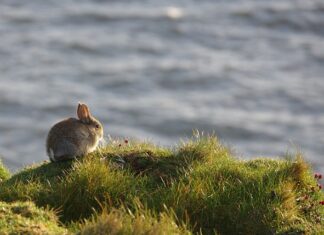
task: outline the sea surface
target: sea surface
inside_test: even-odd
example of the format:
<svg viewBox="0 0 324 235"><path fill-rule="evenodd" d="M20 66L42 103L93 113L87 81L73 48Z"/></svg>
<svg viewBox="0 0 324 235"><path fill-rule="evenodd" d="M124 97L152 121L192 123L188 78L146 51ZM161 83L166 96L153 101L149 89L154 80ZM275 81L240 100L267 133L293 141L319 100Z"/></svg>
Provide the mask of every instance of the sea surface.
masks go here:
<svg viewBox="0 0 324 235"><path fill-rule="evenodd" d="M324 0L318 0L225 0L221 1L215 0L142 0L134 1L118 0L96 1L74 0L0 0L0 154L5 164L14 171L28 164L48 159L45 152L45 140L49 128L62 118L75 116L77 101L89 104L92 114L104 123L106 136L149 140L164 146L175 145L179 140L191 137L193 129L216 134L223 143L232 148L235 155L241 158L281 156L301 150L309 162L313 164L316 170L324 172Z"/></svg>

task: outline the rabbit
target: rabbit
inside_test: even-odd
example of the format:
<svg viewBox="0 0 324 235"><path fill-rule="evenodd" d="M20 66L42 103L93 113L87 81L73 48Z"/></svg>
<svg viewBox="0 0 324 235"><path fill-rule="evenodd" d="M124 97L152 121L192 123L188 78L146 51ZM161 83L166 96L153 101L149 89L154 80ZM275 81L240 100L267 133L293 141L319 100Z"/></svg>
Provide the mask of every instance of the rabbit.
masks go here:
<svg viewBox="0 0 324 235"><path fill-rule="evenodd" d="M51 162L63 161L73 159L77 157L82 156L94 151L98 145L99 141L103 138L103 127L101 123L96 119L92 116L87 105L79 103L78 105L77 112L78 119L74 118L69 118L61 121L55 124L50 130L47 137L46 146L46 150Z"/></svg>

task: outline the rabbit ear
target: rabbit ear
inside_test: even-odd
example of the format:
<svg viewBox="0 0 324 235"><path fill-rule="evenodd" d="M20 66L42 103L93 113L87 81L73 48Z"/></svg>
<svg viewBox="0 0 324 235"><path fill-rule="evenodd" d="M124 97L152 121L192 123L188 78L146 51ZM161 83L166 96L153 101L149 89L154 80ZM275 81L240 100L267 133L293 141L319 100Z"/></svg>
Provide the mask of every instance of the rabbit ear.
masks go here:
<svg viewBox="0 0 324 235"><path fill-rule="evenodd" d="M91 117L89 109L87 106L87 105L79 103L78 106L77 113L78 117L81 121L85 123L89 123L90 121L90 115Z"/></svg>
<svg viewBox="0 0 324 235"><path fill-rule="evenodd" d="M86 104L82 104L83 107L85 111L88 118L92 117L91 116L90 110L89 109L87 105Z"/></svg>

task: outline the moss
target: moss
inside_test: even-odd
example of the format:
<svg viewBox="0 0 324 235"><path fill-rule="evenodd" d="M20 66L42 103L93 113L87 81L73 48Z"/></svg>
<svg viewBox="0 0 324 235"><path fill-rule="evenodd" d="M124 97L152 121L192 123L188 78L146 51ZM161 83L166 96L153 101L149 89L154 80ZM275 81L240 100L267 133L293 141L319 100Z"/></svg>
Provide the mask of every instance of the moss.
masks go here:
<svg viewBox="0 0 324 235"><path fill-rule="evenodd" d="M117 140L82 159L61 163L44 163L27 168L0 183L0 200L11 202L19 200L32 201L38 206L51 208L57 211L60 220L66 226L77 225L73 232L90 231L100 234L100 231L109 229L116 220L118 234L143 234L137 231L151 231L155 225L163 230L168 231L166 226L169 222L171 231L189 231L193 233L212 234L262 234L317 233L323 229L323 207L319 203L323 198L323 192L320 191L308 165L299 154L292 158L284 160L260 159L245 161L234 158L229 150L221 144L214 136L195 138L172 149L159 147L149 143L130 141L126 143ZM152 222L138 222L143 216ZM144 205L139 213L138 204ZM173 211L172 216L166 212ZM135 231L135 225L140 227ZM111 222L104 223L106 219ZM86 219L86 223L81 222Z"/></svg>
<svg viewBox="0 0 324 235"><path fill-rule="evenodd" d="M35 206L32 202L17 202L9 204L8 203L0 202L0 234L31 234L35 235L48 234L68 234L67 230L63 228L58 226L57 219L55 215L52 211L40 209Z"/></svg>

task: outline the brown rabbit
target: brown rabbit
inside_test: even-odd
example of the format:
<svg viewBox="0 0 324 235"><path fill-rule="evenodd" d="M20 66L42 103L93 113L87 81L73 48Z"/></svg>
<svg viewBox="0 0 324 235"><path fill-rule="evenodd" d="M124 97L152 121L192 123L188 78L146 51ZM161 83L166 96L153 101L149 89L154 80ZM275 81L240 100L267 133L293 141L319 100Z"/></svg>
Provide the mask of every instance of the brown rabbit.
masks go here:
<svg viewBox="0 0 324 235"><path fill-rule="evenodd" d="M49 157L52 162L61 161L72 159L78 156L82 156L87 154L95 150L98 145L99 141L103 138L103 128L101 123L91 115L90 111L86 104L80 104L79 102L77 110L77 115L79 119L73 118L69 118L61 121L55 124L50 130L47 137L46 147L47 153Z"/></svg>

